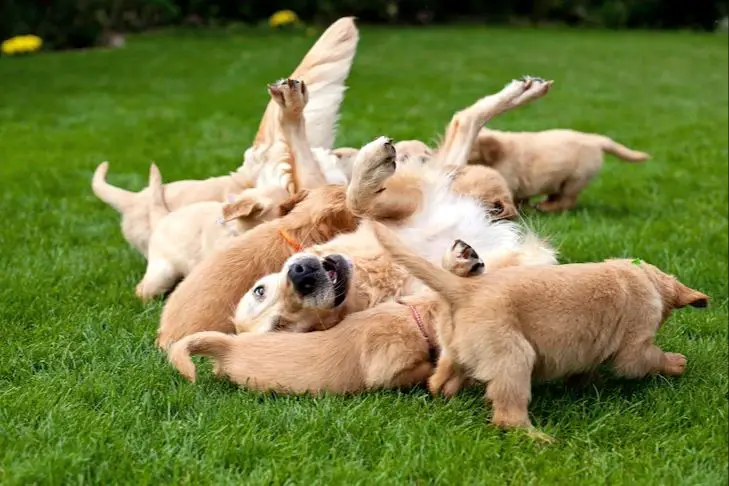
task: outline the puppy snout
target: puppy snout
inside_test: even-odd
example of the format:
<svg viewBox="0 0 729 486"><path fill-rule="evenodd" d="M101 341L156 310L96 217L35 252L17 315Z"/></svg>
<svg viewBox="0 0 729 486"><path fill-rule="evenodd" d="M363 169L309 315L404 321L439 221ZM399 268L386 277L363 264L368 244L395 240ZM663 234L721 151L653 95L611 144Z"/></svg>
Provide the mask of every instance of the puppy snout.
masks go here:
<svg viewBox="0 0 729 486"><path fill-rule="evenodd" d="M287 274L288 278L296 290L303 296L309 295L316 289L317 275L322 269L321 264L318 259L313 257L300 260L290 265Z"/></svg>

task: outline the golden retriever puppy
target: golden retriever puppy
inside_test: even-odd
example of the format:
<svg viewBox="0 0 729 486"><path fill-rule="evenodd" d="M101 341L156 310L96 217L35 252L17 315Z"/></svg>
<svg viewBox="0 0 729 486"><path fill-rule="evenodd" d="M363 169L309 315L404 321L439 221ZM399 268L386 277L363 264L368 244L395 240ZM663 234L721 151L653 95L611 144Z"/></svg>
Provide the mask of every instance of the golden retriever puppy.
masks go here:
<svg viewBox="0 0 729 486"><path fill-rule="evenodd" d="M486 129L482 129L469 155L469 163L486 165L495 169L502 174L518 204L524 202L533 196L546 195L546 199L535 206L540 210L547 212L562 211L574 207L580 193L598 173L602 166L604 153L609 153L629 162L641 162L651 158L648 154L630 149L605 136L562 129L557 129L538 132L508 132Z"/></svg>
<svg viewBox="0 0 729 486"><path fill-rule="evenodd" d="M548 380L592 370L604 362L611 362L619 375L628 378L639 378L656 373L677 376L683 374L686 364L685 356L664 351L654 344L655 333L675 309L687 306L704 307L708 305L708 296L690 288L651 265L637 260L610 260L600 263L574 264L525 268L511 267L470 279L459 278L419 256L384 225L372 223L377 238L393 259L434 290L450 305L452 319L436 330L441 349L436 371L428 383L431 392L456 393L464 375L487 384L486 396L493 406L492 422L499 427L533 429L526 409L530 400L532 379Z"/></svg>
<svg viewBox="0 0 729 486"><path fill-rule="evenodd" d="M407 387L424 383L433 370L433 355L437 352L435 340L435 320L450 319L447 305L428 289L424 294L405 298L398 302L383 303L371 309L349 315L337 326L327 331L306 333L244 333L236 336L211 331L192 334L173 344L168 351L168 360L188 380L195 382L196 370L190 356L200 354L214 358L216 375L228 378L238 385L260 390L272 390L289 393L319 392L350 393L369 389ZM481 274L485 266L473 249L463 242L456 241L443 258L444 267L455 274L463 277Z"/></svg>
<svg viewBox="0 0 729 486"><path fill-rule="evenodd" d="M136 296L145 301L165 293L183 278L203 259L218 249L229 239L240 235L263 222L279 218L282 214L281 205L291 198L286 189L276 186L247 189L237 196L228 194L229 203L211 201L194 203L171 212L167 209L164 198L161 175L156 165L151 164L149 186L152 193L149 215L152 232L148 247L148 259L146 271L143 278L136 287Z"/></svg>
<svg viewBox="0 0 729 486"><path fill-rule="evenodd" d="M362 148L356 156L351 184L347 191L348 206L357 214L384 221L430 261L439 261L444 250L456 239L468 241L485 262L485 271L490 272L504 265L539 265L556 263L553 250L535 238L525 238L525 232L516 223L494 220L477 198L453 190L452 167L458 167L457 159L448 158L448 151L440 154L442 165L411 163L397 165L395 148L389 139L381 137ZM387 300L417 292L421 285L406 269L395 264L381 248L367 223L362 223L356 232L340 235L327 243L312 247L289 258L278 273L267 276L258 281L240 301L235 316L237 331L266 332L276 330L308 331L325 329L339 323L346 315L372 307ZM549 88L549 83L529 79L513 82L497 94L484 98L455 118L454 122L459 128L453 136L468 134L474 136L479 126L503 106L511 106L512 101L522 96L528 101L542 96ZM465 154L471 139L466 138L451 147L462 156L461 163L465 165Z"/></svg>
<svg viewBox="0 0 729 486"><path fill-rule="evenodd" d="M520 229L512 223L501 226L493 221L475 199L460 196L450 190L450 179L436 169L426 174L421 171L399 171L395 175L395 154L391 141L382 137L358 152L350 186L326 186L306 192L292 204L293 208L279 220L261 225L231 241L230 245L196 267L171 295L162 313L157 343L163 348L188 334L206 330L233 332L232 318L240 300L258 279L280 269L291 255L311 246L324 243L338 234L353 232L362 217L394 223L408 219L413 236L421 240L423 224L434 224L428 231L438 230L429 238L425 238L427 251L437 260L451 241L459 237L461 227L467 234L482 233L472 238L490 249L504 248L503 257L513 261L528 260L528 255L513 256L514 248L521 240ZM442 153L442 164L448 167L465 165L470 147L481 125L496 115L541 97L547 92L551 83L529 78L513 82L498 93L484 98L454 116L446 137L447 148ZM304 84L283 82L276 85L282 96L275 91L270 94L284 112L293 107L290 114L280 118L288 123L304 114L298 107L305 101ZM307 157L306 139L288 141L297 166L316 167ZM554 262L553 252L546 248L534 260ZM387 295L392 295L394 286L387 291L373 295L368 306L374 305ZM301 130L287 130L284 136L301 137ZM381 249L374 253L377 259L384 255ZM487 242L483 232L491 235ZM486 226L493 227L493 232L486 230ZM353 293L352 303L359 293ZM342 310L330 309L333 314ZM455 221L453 214L461 214ZM386 274L384 281L393 275Z"/></svg>
<svg viewBox="0 0 729 486"><path fill-rule="evenodd" d="M308 85L311 101L307 106L306 119L309 125L308 135L310 144L317 148L314 154L322 165L323 176L320 171L302 170L294 174L287 147L282 141L281 129L278 124L278 105L271 100L262 119L252 147L245 151L244 165L229 175L200 180L179 181L166 184L164 194L167 207L173 211L189 204L206 201L222 201L227 193L238 193L247 188L278 185L293 194L300 189L309 189L323 184L333 157L329 151L333 144L339 109L346 89L345 83L355 54L359 36L352 16L335 21L322 35L301 61L292 76L305 81ZM146 189L136 193L113 186L106 181L108 163L104 162L97 168L92 180L92 190L97 197L117 210L122 216L121 228L125 239L146 257L151 230L149 219L150 191ZM341 177L337 176L330 182L341 183Z"/></svg>

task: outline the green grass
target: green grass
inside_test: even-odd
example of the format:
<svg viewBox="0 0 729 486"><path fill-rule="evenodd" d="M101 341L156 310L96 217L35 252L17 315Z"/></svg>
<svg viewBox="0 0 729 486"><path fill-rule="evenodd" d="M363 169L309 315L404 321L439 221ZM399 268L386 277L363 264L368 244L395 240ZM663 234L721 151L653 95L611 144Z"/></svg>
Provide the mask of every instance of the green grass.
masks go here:
<svg viewBox="0 0 729 486"><path fill-rule="evenodd" d="M654 263L714 298L710 310L680 310L659 333L659 345L688 355L689 369L682 379L655 378L633 383L611 379L577 388L556 384L536 386L531 412L536 423L559 440L548 448L488 426L479 391L467 391L449 403L429 398L423 390L369 393L354 397L292 397L255 394L212 379L206 365L196 386L183 381L153 346L161 303L143 306L132 292L145 263L121 238L116 213L93 197L88 182L97 163L109 159L112 183L135 189L144 187L149 161L156 160L167 180L213 176L237 167L266 102L265 83L287 74L312 42L292 35L160 33L131 38L125 50L52 53L0 61L0 179L2 185L0 241L0 484L49 483L309 483L576 484L727 484L727 193L727 37L711 35L467 28L442 28L425 30L364 29L345 104L338 143L357 146L379 135L434 140L455 110L526 72L557 80L548 98L495 120L495 128L533 130L560 127L602 132L655 157L642 167L608 160L601 176L585 192L578 209L566 215L534 217L533 223L560 246L563 261L590 261L627 255Z"/></svg>

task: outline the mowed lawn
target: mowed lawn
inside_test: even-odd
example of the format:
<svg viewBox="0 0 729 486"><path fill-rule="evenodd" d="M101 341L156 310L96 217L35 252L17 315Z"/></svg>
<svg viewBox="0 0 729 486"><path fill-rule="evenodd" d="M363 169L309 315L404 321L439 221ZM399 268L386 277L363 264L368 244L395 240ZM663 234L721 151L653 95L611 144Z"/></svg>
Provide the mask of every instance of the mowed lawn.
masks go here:
<svg viewBox="0 0 729 486"><path fill-rule="evenodd" d="M159 33L130 37L126 49L52 53L17 59L0 58L0 180L2 185L0 239L0 483L269 484L505 484L727 484L727 194L727 37L681 33L631 33L450 27L395 30L364 28L343 109L338 145L357 146L381 135L435 141L453 112L525 73L556 80L550 96L493 121L493 128L531 130L562 127L601 132L654 156L646 165L630 165L609 157L600 177L584 193L577 210L565 215L529 215L530 224L560 247L562 262L596 261L611 257L641 257L713 297L709 310L679 310L658 334L660 346L688 355L687 375L677 380L657 377L635 382L613 379L607 371L601 381L577 387L554 383L535 387L531 413L536 424L559 440L548 447L489 427L480 389L464 391L450 402L432 398L423 390L374 392L352 397L295 397L249 392L212 378L209 364L201 365L198 384L184 382L153 345L162 301L143 306L132 293L146 263L121 237L118 214L91 195L90 178L98 162L110 160L110 182L134 190L144 187L150 161L157 161L166 180L207 177L235 169L253 135L267 98L265 84L288 74L314 40L293 34L250 32Z"/></svg>

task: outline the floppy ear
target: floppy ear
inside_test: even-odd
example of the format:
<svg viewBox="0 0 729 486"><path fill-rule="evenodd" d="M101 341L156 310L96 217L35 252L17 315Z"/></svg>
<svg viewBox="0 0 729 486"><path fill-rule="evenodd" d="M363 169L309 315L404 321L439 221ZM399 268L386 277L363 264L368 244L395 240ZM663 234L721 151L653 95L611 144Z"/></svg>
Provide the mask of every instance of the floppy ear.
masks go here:
<svg viewBox="0 0 729 486"><path fill-rule="evenodd" d="M294 194L290 198L279 205L280 216L284 216L293 210L295 206L305 199L308 195L310 191L303 189Z"/></svg>
<svg viewBox="0 0 729 486"><path fill-rule="evenodd" d="M237 218L252 219L260 217L265 208L259 201L251 198L242 198L241 200L226 204L222 207L223 220L227 222Z"/></svg>

